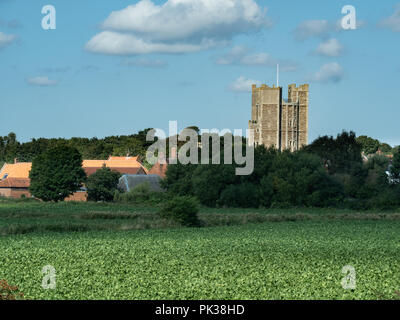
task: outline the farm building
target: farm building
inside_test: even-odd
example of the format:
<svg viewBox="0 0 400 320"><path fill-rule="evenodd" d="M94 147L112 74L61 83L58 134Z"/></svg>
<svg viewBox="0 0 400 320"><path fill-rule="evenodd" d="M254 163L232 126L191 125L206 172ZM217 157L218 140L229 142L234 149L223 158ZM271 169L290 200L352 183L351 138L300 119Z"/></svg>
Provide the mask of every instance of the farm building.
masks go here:
<svg viewBox="0 0 400 320"><path fill-rule="evenodd" d="M164 178L166 177L166 173L168 165L167 163L162 163L159 161L158 160L150 170L148 173L150 175L156 175L162 178Z"/></svg>
<svg viewBox="0 0 400 320"><path fill-rule="evenodd" d="M23 162L17 164L16 160L14 164L4 164L0 171L0 196L16 198L20 198L23 196L30 197L29 189L30 181L29 177L29 173L31 169L31 163Z"/></svg>
<svg viewBox="0 0 400 320"><path fill-rule="evenodd" d="M31 197L29 190L30 181L29 174L32 164L28 162L18 162L15 160L13 164L4 164L0 171L0 196L16 198L20 198L22 196ZM122 174L137 175L147 175L148 171L138 160L138 157L110 157L106 160L83 160L82 166L87 175L90 176L105 165L105 166ZM86 201L87 194L84 188L81 190L75 193L65 200L68 201Z"/></svg>
<svg viewBox="0 0 400 320"><path fill-rule="evenodd" d="M153 166L148 173L148 174L153 175L159 175L163 180L166 176L167 169L170 162L168 158L166 158L162 153L160 157L158 160ZM171 159L177 159L177 149L175 148L171 148Z"/></svg>
<svg viewBox="0 0 400 320"><path fill-rule="evenodd" d="M109 160L83 160L82 166L88 176L89 176L104 166L104 165L112 170L120 172L122 174L145 175L149 172L138 160L138 157L109 157Z"/></svg>
<svg viewBox="0 0 400 320"><path fill-rule="evenodd" d="M163 191L163 190L160 185L161 177L158 175L123 175L119 180L119 189L123 190L126 192L128 192L132 190L136 187L143 184L147 183L152 191L156 191L159 192Z"/></svg>

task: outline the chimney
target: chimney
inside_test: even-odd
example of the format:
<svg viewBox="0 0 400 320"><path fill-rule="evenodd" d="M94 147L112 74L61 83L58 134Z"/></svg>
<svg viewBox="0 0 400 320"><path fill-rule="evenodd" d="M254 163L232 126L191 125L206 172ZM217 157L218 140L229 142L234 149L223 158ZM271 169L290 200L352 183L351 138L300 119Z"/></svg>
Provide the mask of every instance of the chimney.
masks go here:
<svg viewBox="0 0 400 320"><path fill-rule="evenodd" d="M171 150L171 155L170 155L172 159L177 159L177 149L176 147L172 147Z"/></svg>
<svg viewBox="0 0 400 320"><path fill-rule="evenodd" d="M18 158L14 158L14 164L17 164L18 162Z"/></svg>

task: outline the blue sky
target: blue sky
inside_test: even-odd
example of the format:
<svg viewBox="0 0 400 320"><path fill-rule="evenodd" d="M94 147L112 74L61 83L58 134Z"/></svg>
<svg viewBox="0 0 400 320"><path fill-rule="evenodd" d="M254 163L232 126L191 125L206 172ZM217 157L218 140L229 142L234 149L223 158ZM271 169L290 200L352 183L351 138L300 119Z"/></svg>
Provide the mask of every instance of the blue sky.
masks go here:
<svg viewBox="0 0 400 320"><path fill-rule="evenodd" d="M21 142L40 137L87 137L130 134L149 127L168 129L168 120L177 120L180 128L191 125L207 129L246 129L251 115L251 94L248 89L251 82L272 84L276 82L276 63L281 65L280 82L286 95L288 84L310 83L310 111L309 118L310 142L320 135L330 134L335 135L343 130L354 130L359 135L365 134L394 145L400 145L399 115L400 41L400 0L306 1L220 0L106 1L50 0L46 1L0 0L0 107L1 115L0 136L14 131ZM344 31L339 28L342 7L349 4L356 8L358 29ZM56 8L56 30L42 30L42 7L49 4Z"/></svg>

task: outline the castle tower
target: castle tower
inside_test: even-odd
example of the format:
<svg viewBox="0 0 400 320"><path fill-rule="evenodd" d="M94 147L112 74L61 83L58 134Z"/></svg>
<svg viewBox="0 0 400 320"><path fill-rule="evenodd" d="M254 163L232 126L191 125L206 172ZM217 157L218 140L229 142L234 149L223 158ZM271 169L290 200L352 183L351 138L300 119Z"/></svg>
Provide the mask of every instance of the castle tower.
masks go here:
<svg viewBox="0 0 400 320"><path fill-rule="evenodd" d="M282 97L282 87L270 87L264 84L259 88L255 85L252 86L252 120L249 121L249 129L254 129L254 137L252 143L259 145L263 144L267 147L273 146L280 150L288 149L292 151L298 150L304 145L308 145L308 108L309 102L308 98L309 92L309 85L305 84L298 87L294 84L289 85L288 92L288 99L286 102Z"/></svg>

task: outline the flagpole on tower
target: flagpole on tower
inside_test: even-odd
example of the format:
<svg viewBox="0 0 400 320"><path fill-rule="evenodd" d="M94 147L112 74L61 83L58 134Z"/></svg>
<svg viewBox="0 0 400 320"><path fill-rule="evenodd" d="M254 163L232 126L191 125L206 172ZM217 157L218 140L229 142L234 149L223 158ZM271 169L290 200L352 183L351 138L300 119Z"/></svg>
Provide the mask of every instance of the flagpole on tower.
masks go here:
<svg viewBox="0 0 400 320"><path fill-rule="evenodd" d="M277 64L277 87L279 87L279 64Z"/></svg>

